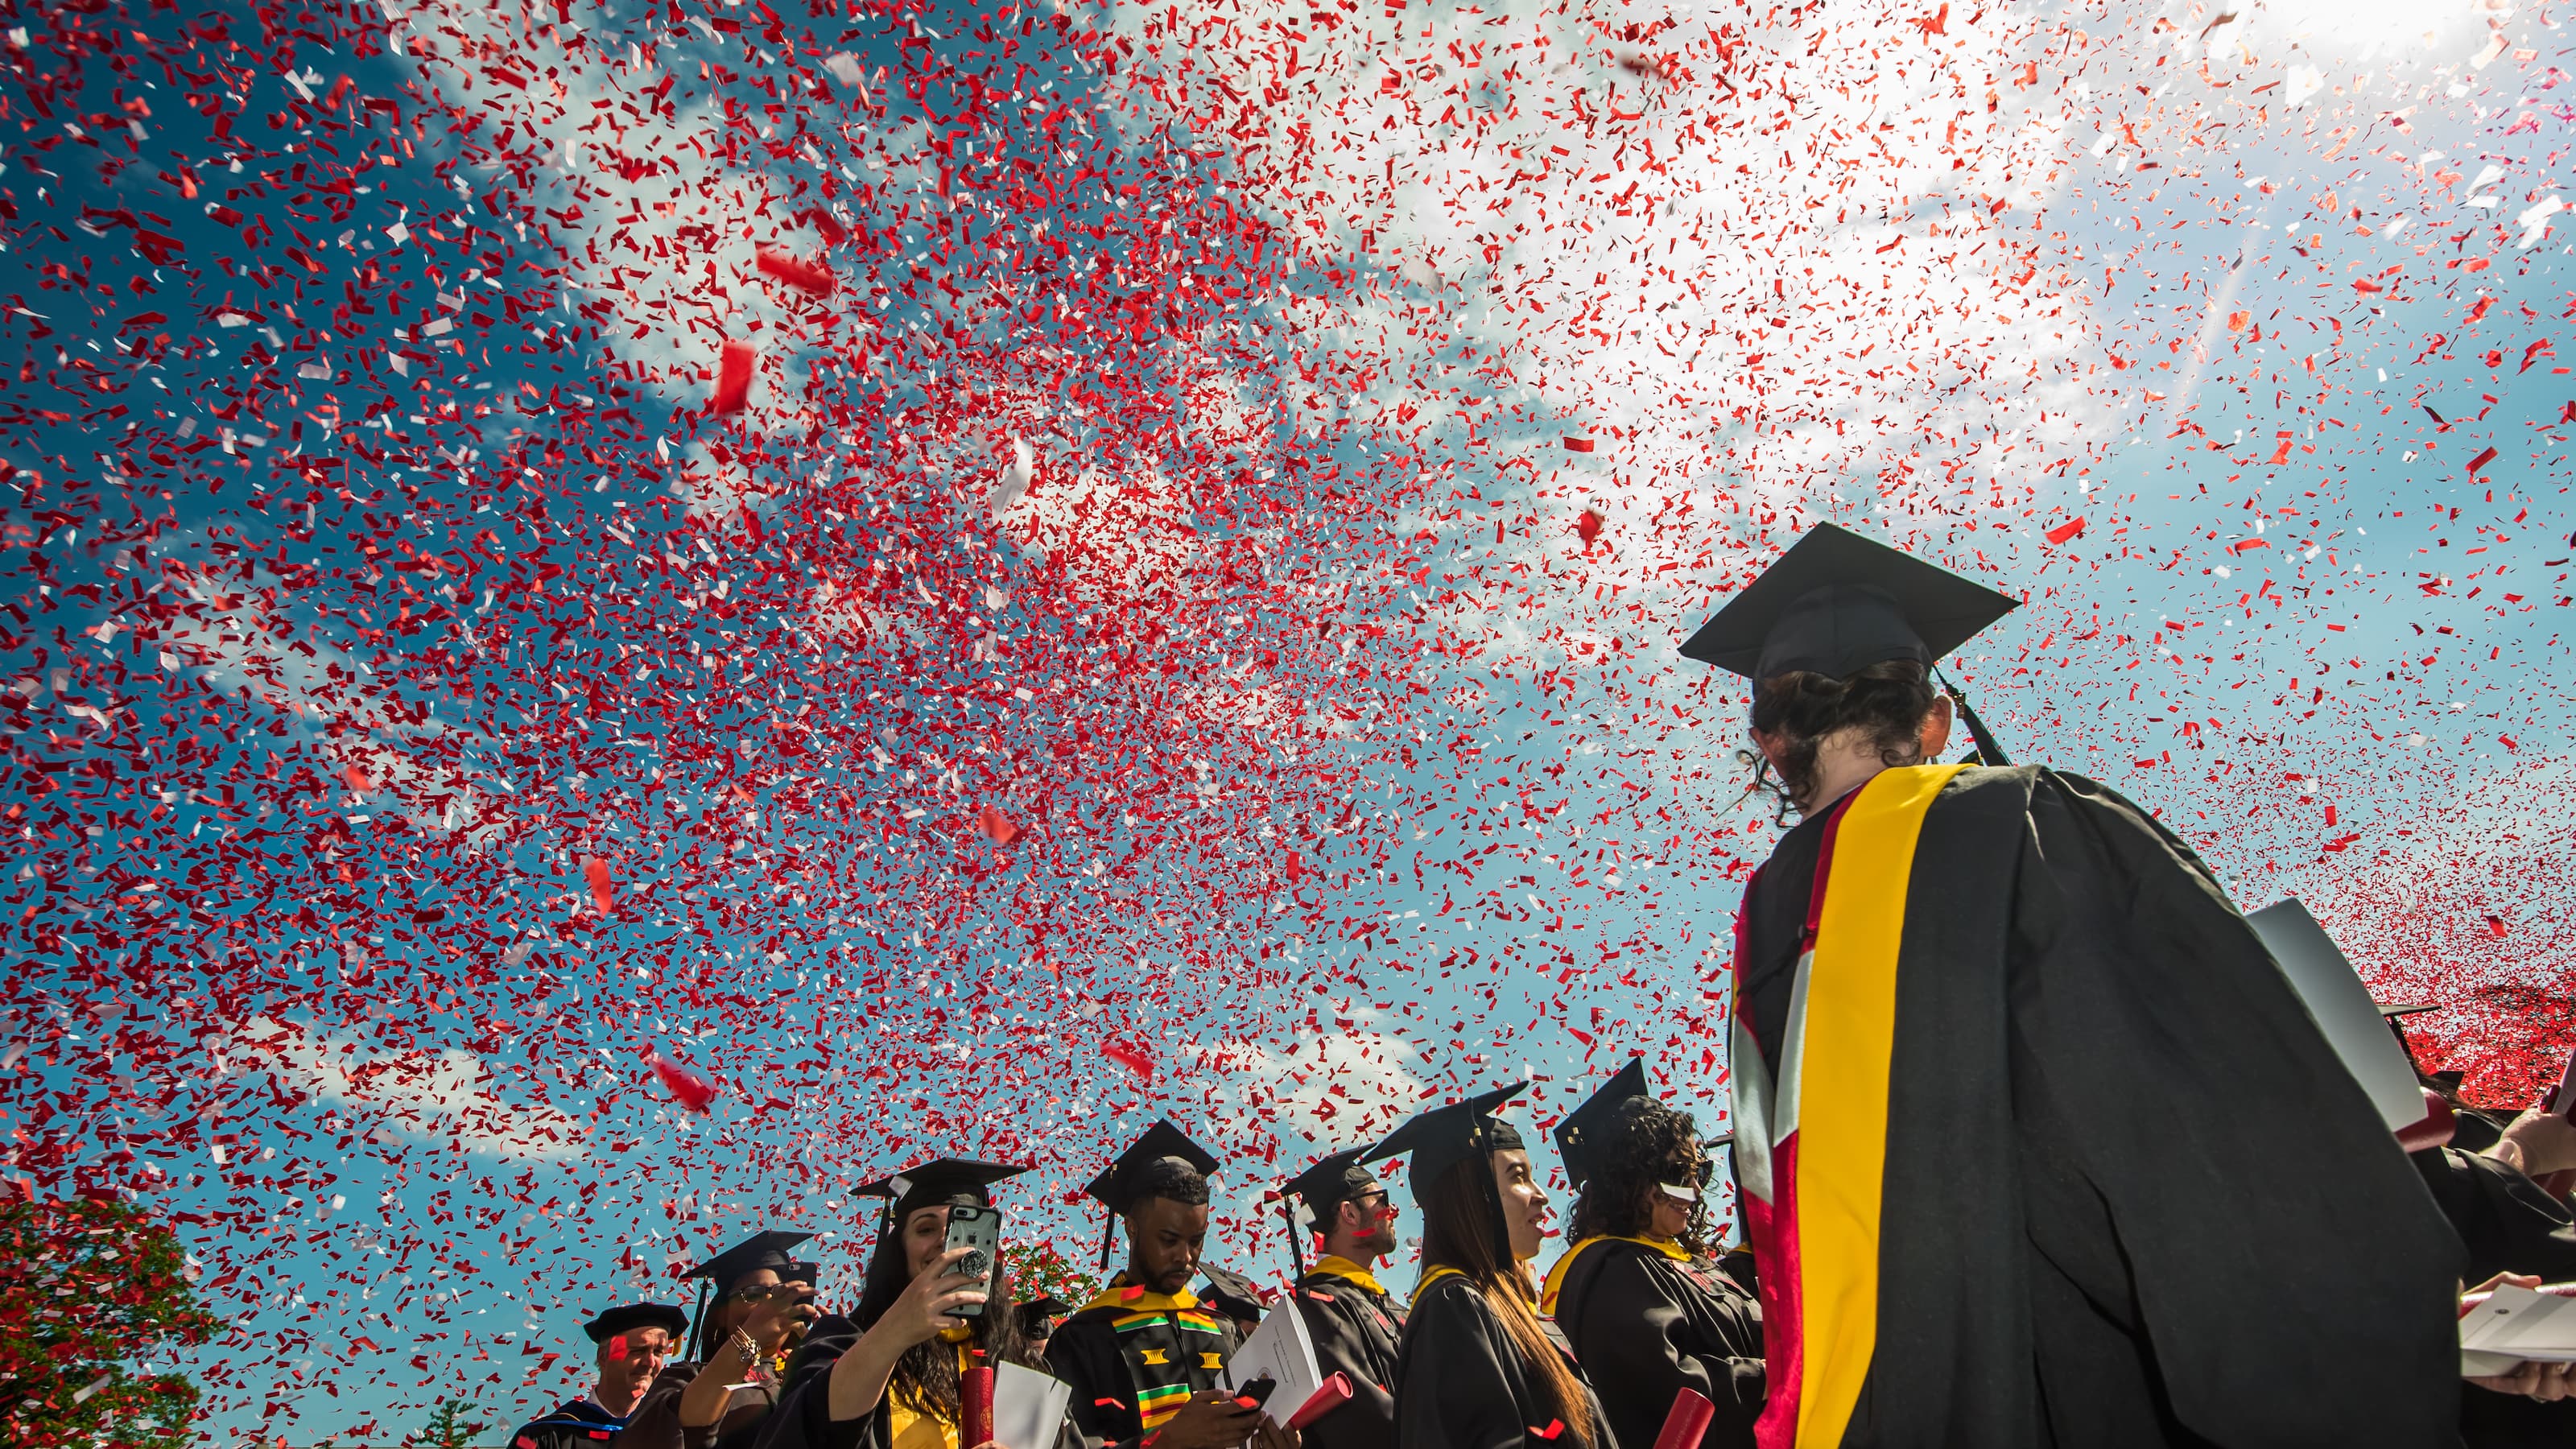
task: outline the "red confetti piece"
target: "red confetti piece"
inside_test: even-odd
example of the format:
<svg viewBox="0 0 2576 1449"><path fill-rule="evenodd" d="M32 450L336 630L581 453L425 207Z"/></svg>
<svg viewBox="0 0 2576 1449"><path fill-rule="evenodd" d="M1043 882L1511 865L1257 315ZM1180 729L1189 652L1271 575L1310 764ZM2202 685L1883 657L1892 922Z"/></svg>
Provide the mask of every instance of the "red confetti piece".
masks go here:
<svg viewBox="0 0 2576 1449"><path fill-rule="evenodd" d="M2473 478L2498 456L2498 450L2490 445L2473 458L2468 465L2467 472Z"/></svg>
<svg viewBox="0 0 2576 1449"><path fill-rule="evenodd" d="M829 268L770 247L757 250L755 261L760 272L813 297L828 297L837 290L837 281Z"/></svg>
<svg viewBox="0 0 2576 1449"><path fill-rule="evenodd" d="M706 1114L719 1090L710 1079L657 1052L648 1050L645 1059L655 1075L678 1103L692 1112Z"/></svg>
<svg viewBox="0 0 2576 1449"><path fill-rule="evenodd" d="M611 871L606 862L598 857L584 857L581 867L596 908L604 914L612 910L613 896Z"/></svg>
<svg viewBox="0 0 2576 1449"><path fill-rule="evenodd" d="M1576 528L1581 539L1587 546L1600 535L1605 522L1598 512L1588 509L1578 516Z"/></svg>
<svg viewBox="0 0 2576 1449"><path fill-rule="evenodd" d="M1591 453L1596 449L1593 438L1568 435L1563 438L1564 446L1568 451L1578 453Z"/></svg>
<svg viewBox="0 0 2576 1449"><path fill-rule="evenodd" d="M1544 1429L1534 1428L1530 1431L1534 1437L1547 1441L1553 1441L1563 1434L1565 1427L1560 1419L1552 1419ZM1943 11L1945 15L1947 8L1945 4Z"/></svg>
<svg viewBox="0 0 2576 1449"><path fill-rule="evenodd" d="M980 811L978 821L981 832L999 845L1009 845L1021 832L1014 823L993 806L985 804Z"/></svg>
<svg viewBox="0 0 2576 1449"><path fill-rule="evenodd" d="M710 413L721 416L737 413L745 408L759 355L758 350L746 341L728 340L723 345L716 384L710 404Z"/></svg>
<svg viewBox="0 0 2576 1449"><path fill-rule="evenodd" d="M2489 936L2500 939L2507 937L2508 931L2506 923L2501 917L2491 914L2484 917Z"/></svg>
<svg viewBox="0 0 2576 1449"><path fill-rule="evenodd" d="M2062 545L2083 533L2087 525L2086 517L2079 515L2047 530L2044 536L2050 545Z"/></svg>
<svg viewBox="0 0 2576 1449"><path fill-rule="evenodd" d="M1125 1067L1141 1080L1150 1083L1155 1078L1155 1062L1142 1050L1117 1041L1111 1041L1103 1044L1102 1054Z"/></svg>

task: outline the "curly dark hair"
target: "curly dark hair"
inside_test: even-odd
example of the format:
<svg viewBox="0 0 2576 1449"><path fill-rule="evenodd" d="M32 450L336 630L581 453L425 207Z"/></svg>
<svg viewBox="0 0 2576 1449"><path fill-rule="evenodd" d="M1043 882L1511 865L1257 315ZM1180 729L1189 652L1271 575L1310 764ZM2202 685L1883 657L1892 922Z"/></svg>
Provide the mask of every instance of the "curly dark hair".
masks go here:
<svg viewBox="0 0 2576 1449"><path fill-rule="evenodd" d="M1646 1235L1660 1183L1688 1184L1697 1181L1696 1163L1707 1160L1692 1116L1659 1102L1636 1098L1622 1104L1606 1129L1599 1133L1592 1149L1595 1167L1576 1204L1569 1232L1576 1241L1595 1236L1638 1237ZM1711 1233L1704 1195L1679 1241L1694 1258L1708 1256Z"/></svg>
<svg viewBox="0 0 2576 1449"><path fill-rule="evenodd" d="M1210 1189L1206 1178L1188 1160L1178 1157L1162 1157L1140 1165L1126 1181L1131 1212L1149 1199L1160 1198L1188 1206L1207 1205L1210 1201Z"/></svg>
<svg viewBox="0 0 2576 1449"><path fill-rule="evenodd" d="M1784 794L1802 810L1812 805L1817 783L1816 759L1820 745L1831 736L1855 729L1863 731L1884 764L1893 767L1924 763L1919 733L1937 698L1923 664L1902 658L1871 665L1840 681L1806 671L1785 673L1759 683L1750 720L1757 733L1782 736L1786 744L1777 763Z"/></svg>

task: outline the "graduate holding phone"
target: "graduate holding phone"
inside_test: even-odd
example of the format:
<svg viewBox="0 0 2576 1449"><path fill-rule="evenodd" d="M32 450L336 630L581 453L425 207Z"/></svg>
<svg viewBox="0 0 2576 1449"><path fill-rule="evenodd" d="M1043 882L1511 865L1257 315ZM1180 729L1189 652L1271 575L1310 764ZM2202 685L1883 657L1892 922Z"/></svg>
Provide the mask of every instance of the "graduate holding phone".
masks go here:
<svg viewBox="0 0 2576 1449"><path fill-rule="evenodd" d="M1072 1386L1069 1411L1088 1444L1134 1449L1148 1440L1158 1449L1227 1449L1250 1442L1257 1449L1297 1449L1299 1436L1219 1387L1226 1363L1241 1342L1234 1322L1212 1311L1187 1289L1200 1269L1210 1215L1208 1179L1219 1161L1168 1122L1157 1122L1088 1185L1088 1194L1114 1214L1110 1231L1123 1222L1131 1245L1127 1264L1099 1295L1064 1321L1049 1340L1051 1372Z"/></svg>
<svg viewBox="0 0 2576 1449"><path fill-rule="evenodd" d="M978 1449L961 1441L963 1375L969 1367L1014 1364L1042 1369L1025 1348L998 1255L998 1236L978 1232L976 1246L951 1246L951 1218L978 1219L993 1212L991 1187L1027 1169L1016 1165L942 1158L857 1190L889 1199L858 1309L849 1319L828 1318L817 1323L789 1370L789 1386L762 1432L759 1449Z"/></svg>

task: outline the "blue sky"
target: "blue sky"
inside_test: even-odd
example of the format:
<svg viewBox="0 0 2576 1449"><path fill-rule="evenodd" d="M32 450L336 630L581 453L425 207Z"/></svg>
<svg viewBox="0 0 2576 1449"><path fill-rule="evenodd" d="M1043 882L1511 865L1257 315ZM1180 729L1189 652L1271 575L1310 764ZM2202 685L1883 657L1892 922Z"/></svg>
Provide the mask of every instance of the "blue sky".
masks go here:
<svg viewBox="0 0 2576 1449"><path fill-rule="evenodd" d="M2564 1048L2566 679L2565 230L2550 210L2567 103L2552 20L2289 8L2236 22L2138 8L1918 24L1840 9L1724 42L1682 25L1637 39L1606 14L1441 15L1184 38L1149 7L1099 13L1118 72L1076 63L1043 22L1007 66L956 16L767 33L757 6L686 17L597 9L552 28L314 13L257 37L246 11L132 13L39 108L26 87L91 18L15 43L6 324L23 365L7 439L15 875L7 1175L118 1186L172 1210L240 1338L196 1359L224 1438L399 1433L450 1392L506 1424L577 1388L581 1318L768 1220L831 1231L825 1261L852 1283L868 1220L849 1187L951 1144L1039 1159L1013 1211L1078 1250L1096 1226L1066 1200L1112 1144L1166 1114L1228 1150L1232 1258L1280 1267L1277 1231L1249 1241L1262 1190L1316 1150L1378 1131L1414 1101L1534 1071L1543 1122L1637 1049L1708 1123L1723 1112L1723 946L1740 881L1771 835L1732 762L1740 703L1670 647L1806 521L1835 516L2028 595L1957 669L2008 748L2093 775L2162 811L2252 905L2302 894L2379 984L2441 1001L2428 1036L2508 1093ZM764 347L750 412L702 419L722 332ZM843 269L827 303L745 280L774 243ZM675 1106L647 1051L720 1081L707 1116ZM1549 59L1508 75L1458 58L1526 32ZM1263 79L1233 125L1190 100L1229 74ZM572 115L637 103L623 141L549 111Z"/></svg>

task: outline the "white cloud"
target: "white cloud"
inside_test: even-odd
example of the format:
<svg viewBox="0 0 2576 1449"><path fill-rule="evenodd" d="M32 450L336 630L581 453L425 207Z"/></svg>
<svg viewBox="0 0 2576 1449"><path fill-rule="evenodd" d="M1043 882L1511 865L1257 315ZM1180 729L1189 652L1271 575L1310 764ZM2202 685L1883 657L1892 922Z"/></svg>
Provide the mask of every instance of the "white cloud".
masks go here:
<svg viewBox="0 0 2576 1449"><path fill-rule="evenodd" d="M588 1149L580 1122L549 1106L513 1107L494 1094L491 1069L474 1053L450 1047L433 1055L390 1053L351 1034L323 1036L309 1026L262 1015L249 1020L218 1053L225 1067L265 1069L285 1086L313 1100L372 1114L403 1136L449 1144L468 1154L506 1159L568 1160L583 1157Z"/></svg>

